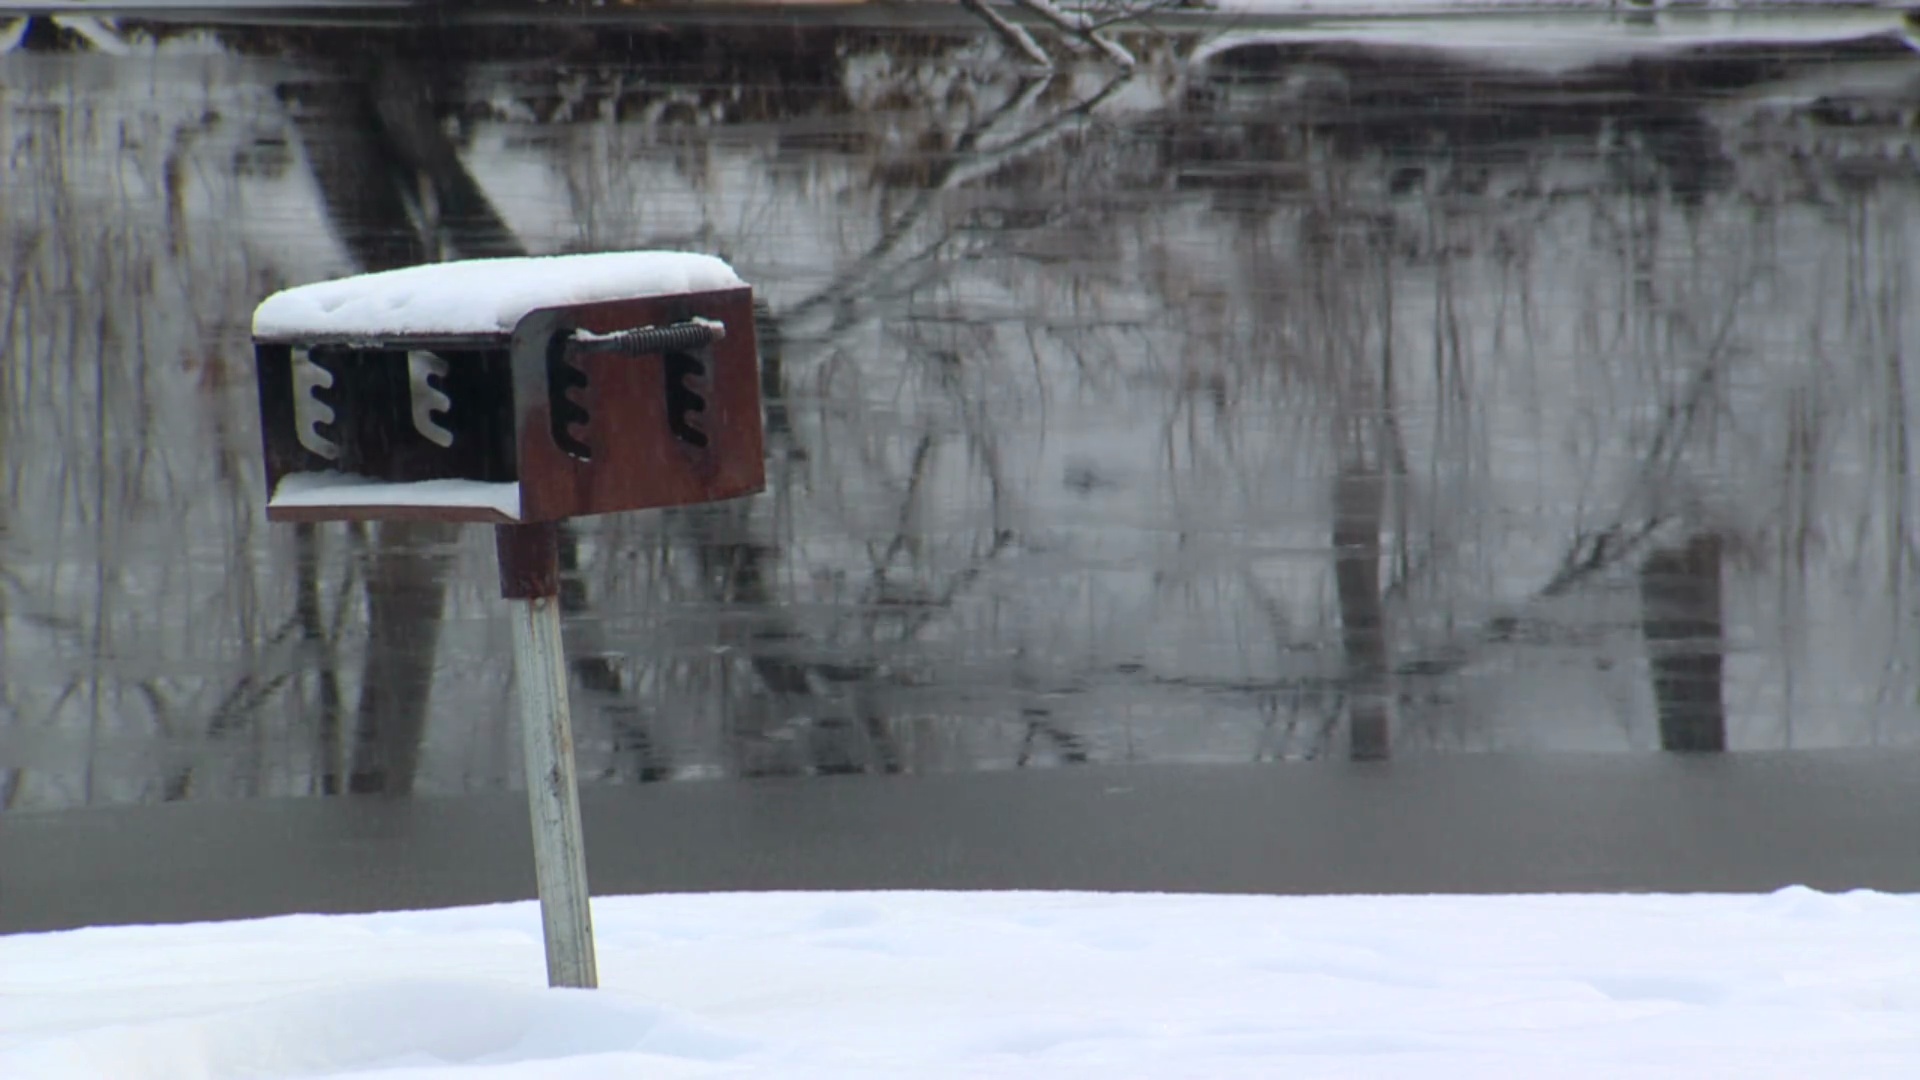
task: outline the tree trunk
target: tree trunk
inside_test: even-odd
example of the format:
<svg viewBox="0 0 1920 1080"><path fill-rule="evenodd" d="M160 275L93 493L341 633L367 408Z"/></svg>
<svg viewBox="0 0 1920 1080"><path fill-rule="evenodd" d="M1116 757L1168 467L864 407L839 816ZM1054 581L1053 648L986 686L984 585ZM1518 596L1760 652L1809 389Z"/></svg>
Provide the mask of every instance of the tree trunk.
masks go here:
<svg viewBox="0 0 1920 1080"><path fill-rule="evenodd" d="M415 221L433 219L454 251L469 258L525 254L460 160L435 118L430 92L412 57L374 57L363 81L351 87L301 87L293 106L329 219L362 271L377 271L426 262L435 252ZM456 525L388 522L379 529L365 585L370 627L349 761L347 791L354 793L408 794L413 788L426 726L450 559L445 553L459 533ZM432 214L415 214L423 185L433 191Z"/></svg>
<svg viewBox="0 0 1920 1080"><path fill-rule="evenodd" d="M1720 752L1727 746L1723 691L1723 633L1721 579L1722 543L1716 534L1700 534L1681 547L1653 551L1642 565L1640 575L1644 635L1649 658L1663 751Z"/></svg>
<svg viewBox="0 0 1920 1080"><path fill-rule="evenodd" d="M1348 463L1335 481L1332 543L1334 548L1336 591L1341 620L1350 734L1350 755L1353 760L1384 760L1390 756L1390 710L1388 698L1384 607L1380 579L1381 536L1384 511L1384 478L1379 472Z"/></svg>
<svg viewBox="0 0 1920 1080"><path fill-rule="evenodd" d="M351 794L411 794L417 774L421 745L428 717L438 637L441 627L450 549L460 526L442 523L386 522L381 525L366 583L369 627L347 788Z"/></svg>

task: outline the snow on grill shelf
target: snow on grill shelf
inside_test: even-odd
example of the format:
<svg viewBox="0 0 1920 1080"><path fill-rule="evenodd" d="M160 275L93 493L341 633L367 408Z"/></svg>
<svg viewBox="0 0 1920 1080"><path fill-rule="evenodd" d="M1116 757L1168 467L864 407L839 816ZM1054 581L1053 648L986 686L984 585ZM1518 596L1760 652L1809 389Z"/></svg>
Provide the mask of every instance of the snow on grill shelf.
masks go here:
<svg viewBox="0 0 1920 1080"><path fill-rule="evenodd" d="M281 480L268 500L271 507L361 506L478 508L493 510L509 518L519 519L521 510L519 484L455 479L442 479L408 482L380 482L344 473L294 473Z"/></svg>
<svg viewBox="0 0 1920 1080"><path fill-rule="evenodd" d="M652 251L472 260L419 266L294 287L271 295L254 310L253 336L270 340L356 337L492 334L509 332L531 310L565 305L736 288L745 285L726 262L712 256L687 252Z"/></svg>

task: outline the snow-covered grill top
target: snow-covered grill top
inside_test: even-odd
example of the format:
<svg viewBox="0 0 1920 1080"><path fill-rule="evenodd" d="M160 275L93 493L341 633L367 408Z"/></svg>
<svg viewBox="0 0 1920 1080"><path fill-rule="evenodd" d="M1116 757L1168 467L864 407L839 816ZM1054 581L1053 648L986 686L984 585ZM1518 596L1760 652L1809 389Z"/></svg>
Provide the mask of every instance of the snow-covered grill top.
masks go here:
<svg viewBox="0 0 1920 1080"><path fill-rule="evenodd" d="M745 284L726 262L709 255L682 252L650 251L472 260L424 265L300 286L272 294L254 310L253 336L270 339L491 334L509 332L531 310L572 304L738 288Z"/></svg>

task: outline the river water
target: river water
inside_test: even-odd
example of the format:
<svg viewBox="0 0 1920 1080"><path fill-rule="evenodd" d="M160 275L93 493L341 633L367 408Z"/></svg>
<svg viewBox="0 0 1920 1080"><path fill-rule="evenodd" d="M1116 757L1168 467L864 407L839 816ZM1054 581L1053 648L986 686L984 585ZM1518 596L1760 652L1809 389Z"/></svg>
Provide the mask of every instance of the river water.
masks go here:
<svg viewBox="0 0 1920 1080"><path fill-rule="evenodd" d="M1728 26L1685 14L1540 23L1522 43L1498 27L1296 26L1279 38L1205 18L1120 37L1141 59L1132 74L1087 53L1040 73L958 17L861 20L532 19L521 25L124 24L117 39L36 23L0 60L0 799L9 810L375 791L448 795L512 788L518 774L507 638L486 529L266 525L249 337L252 306L283 285L455 257L661 247L720 253L757 287L770 489L736 504L577 521L564 551L579 760L589 783L1488 754L1901 747L1920 741L1910 357L1920 346L1920 64L1892 16L1796 25L1758 45L1686 38Z"/></svg>

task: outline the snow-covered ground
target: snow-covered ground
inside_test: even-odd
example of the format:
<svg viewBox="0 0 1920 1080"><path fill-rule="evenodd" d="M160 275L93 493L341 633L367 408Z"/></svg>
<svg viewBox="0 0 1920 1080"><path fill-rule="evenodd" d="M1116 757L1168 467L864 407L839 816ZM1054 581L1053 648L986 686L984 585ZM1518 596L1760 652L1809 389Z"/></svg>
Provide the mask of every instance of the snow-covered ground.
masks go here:
<svg viewBox="0 0 1920 1080"><path fill-rule="evenodd" d="M446 1077L912 1076L1417 1077L1910 1077L1920 1069L1920 897L1791 889L1769 895L1295 898L1041 893L824 893L681 895L598 899L600 992L544 990L536 909L526 904L348 917L296 916L238 923L106 928L0 938L0 1077L33 1078Z"/></svg>

